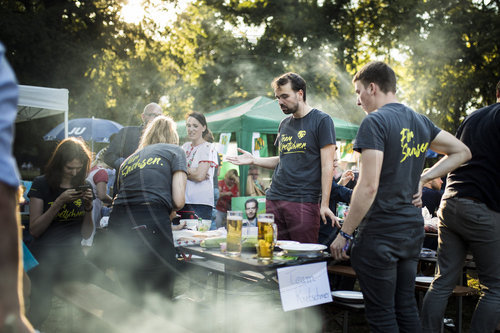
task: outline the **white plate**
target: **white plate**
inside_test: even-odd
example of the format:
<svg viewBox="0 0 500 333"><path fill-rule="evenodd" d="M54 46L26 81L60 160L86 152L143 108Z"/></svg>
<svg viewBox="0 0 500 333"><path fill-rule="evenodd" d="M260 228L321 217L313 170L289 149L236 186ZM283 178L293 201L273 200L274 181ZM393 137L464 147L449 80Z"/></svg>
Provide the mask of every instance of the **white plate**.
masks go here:
<svg viewBox="0 0 500 333"><path fill-rule="evenodd" d="M362 292L356 291L338 290L336 291L332 291L332 296L337 298L353 300L363 300L363 296Z"/></svg>
<svg viewBox="0 0 500 333"><path fill-rule="evenodd" d="M281 245L280 248L288 252L288 253L299 252L314 252L321 251L327 249L327 246L323 245L324 244L303 243L291 243L293 244L289 244Z"/></svg>
<svg viewBox="0 0 500 333"><path fill-rule="evenodd" d="M284 246L285 246L293 244L298 244L300 243L296 241L286 240L279 240L276 242L276 246L280 247L281 249L283 245Z"/></svg>
<svg viewBox="0 0 500 333"><path fill-rule="evenodd" d="M433 281L434 277L430 276L417 276L415 280L416 282L429 284Z"/></svg>

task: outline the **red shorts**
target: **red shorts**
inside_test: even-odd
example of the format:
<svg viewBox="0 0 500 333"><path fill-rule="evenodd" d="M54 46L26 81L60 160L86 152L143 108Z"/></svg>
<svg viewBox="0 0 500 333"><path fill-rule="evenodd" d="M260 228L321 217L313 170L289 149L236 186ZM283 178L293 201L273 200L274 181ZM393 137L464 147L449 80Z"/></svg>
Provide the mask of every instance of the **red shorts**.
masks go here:
<svg viewBox="0 0 500 333"><path fill-rule="evenodd" d="M304 203L276 200L266 200L266 213L270 213L274 214L275 222L277 224L279 240L291 240L298 241L302 243L317 243L318 239L320 223L320 203Z"/></svg>

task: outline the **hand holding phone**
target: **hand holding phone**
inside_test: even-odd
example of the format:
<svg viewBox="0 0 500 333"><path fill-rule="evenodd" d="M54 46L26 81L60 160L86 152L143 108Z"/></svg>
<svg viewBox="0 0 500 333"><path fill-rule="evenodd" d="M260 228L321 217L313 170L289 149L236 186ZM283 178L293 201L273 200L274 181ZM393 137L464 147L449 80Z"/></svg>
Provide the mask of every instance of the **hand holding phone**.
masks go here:
<svg viewBox="0 0 500 333"><path fill-rule="evenodd" d="M84 192L89 189L91 189L91 186L87 184L83 185L81 185L74 188L77 191Z"/></svg>

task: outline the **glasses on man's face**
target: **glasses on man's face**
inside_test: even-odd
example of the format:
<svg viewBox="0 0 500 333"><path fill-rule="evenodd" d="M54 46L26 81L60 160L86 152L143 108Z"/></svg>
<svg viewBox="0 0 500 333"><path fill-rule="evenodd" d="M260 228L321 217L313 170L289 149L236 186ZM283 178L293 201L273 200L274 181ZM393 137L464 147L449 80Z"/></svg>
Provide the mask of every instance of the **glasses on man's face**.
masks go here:
<svg viewBox="0 0 500 333"><path fill-rule="evenodd" d="M148 113L150 114L144 114L145 116L154 118L160 115L158 114Z"/></svg>

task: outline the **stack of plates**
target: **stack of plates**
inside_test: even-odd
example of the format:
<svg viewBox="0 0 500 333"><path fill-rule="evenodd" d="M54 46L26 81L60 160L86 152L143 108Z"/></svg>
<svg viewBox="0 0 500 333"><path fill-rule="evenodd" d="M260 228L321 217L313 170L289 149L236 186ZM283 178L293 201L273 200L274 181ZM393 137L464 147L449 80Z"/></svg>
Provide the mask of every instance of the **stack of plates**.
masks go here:
<svg viewBox="0 0 500 333"><path fill-rule="evenodd" d="M356 303L363 303L363 296L362 292L356 291L338 290L332 292L332 296L336 299L343 302Z"/></svg>

